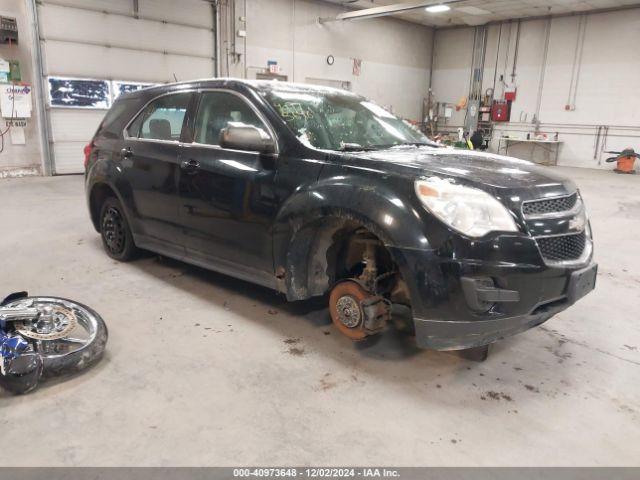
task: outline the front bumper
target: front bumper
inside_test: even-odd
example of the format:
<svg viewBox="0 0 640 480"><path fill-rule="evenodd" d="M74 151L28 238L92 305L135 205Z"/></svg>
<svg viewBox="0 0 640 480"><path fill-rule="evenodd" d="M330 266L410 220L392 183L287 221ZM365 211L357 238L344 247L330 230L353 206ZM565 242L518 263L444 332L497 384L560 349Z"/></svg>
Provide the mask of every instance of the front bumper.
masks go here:
<svg viewBox="0 0 640 480"><path fill-rule="evenodd" d="M462 350L487 345L510 336L520 333L543 323L564 309L569 305L559 305L544 312L536 314L485 320L469 321L443 321L414 318L416 337L416 342L419 347L437 350Z"/></svg>
<svg viewBox="0 0 640 480"><path fill-rule="evenodd" d="M456 260L441 258L433 251L404 250L400 253L405 262L403 275L410 291L417 343L419 347L440 350L459 350L483 346L542 324L553 316L572 305L595 287L597 265L590 260L584 265L572 267L553 267L537 263L518 264L498 261ZM469 279L487 279L494 284L493 290L481 282L464 282ZM480 302L474 301L474 292L469 289L476 287L478 295Z"/></svg>

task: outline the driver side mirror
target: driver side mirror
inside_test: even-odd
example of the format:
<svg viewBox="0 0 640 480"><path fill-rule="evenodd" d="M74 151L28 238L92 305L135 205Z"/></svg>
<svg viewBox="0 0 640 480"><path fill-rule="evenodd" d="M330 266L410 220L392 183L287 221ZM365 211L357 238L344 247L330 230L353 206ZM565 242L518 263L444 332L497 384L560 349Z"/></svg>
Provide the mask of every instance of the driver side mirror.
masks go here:
<svg viewBox="0 0 640 480"><path fill-rule="evenodd" d="M251 125L229 123L227 127L223 128L220 133L219 145L223 148L255 152L266 154L272 154L276 152L275 142L264 130Z"/></svg>

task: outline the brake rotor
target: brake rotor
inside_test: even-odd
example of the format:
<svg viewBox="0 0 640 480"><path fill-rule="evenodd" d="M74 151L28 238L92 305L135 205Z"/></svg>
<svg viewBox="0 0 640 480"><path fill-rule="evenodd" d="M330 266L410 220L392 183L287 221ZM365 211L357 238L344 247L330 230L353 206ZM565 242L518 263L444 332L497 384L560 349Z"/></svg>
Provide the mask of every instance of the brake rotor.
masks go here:
<svg viewBox="0 0 640 480"><path fill-rule="evenodd" d="M329 309L332 320L341 333L355 341L359 341L364 339L369 335L364 327L365 319L365 313L362 308L362 302L371 296L368 292L361 287L358 283L351 281L346 281L338 284L332 289L329 300Z"/></svg>
<svg viewBox="0 0 640 480"><path fill-rule="evenodd" d="M15 329L21 336L39 340L56 340L66 336L77 327L78 321L75 312L71 309L65 308L60 306L46 305L36 305L40 312L38 316L32 320L22 321L18 321L13 324Z"/></svg>

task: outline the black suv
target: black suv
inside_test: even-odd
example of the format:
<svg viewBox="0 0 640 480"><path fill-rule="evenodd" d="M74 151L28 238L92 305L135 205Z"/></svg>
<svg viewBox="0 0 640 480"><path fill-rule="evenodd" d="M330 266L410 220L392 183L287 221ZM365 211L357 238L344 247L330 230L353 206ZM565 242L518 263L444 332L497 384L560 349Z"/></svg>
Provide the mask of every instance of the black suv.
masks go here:
<svg viewBox="0 0 640 480"><path fill-rule="evenodd" d="M381 332L392 317L392 306L409 307L418 346L449 351L482 346L540 324L594 289L597 267L592 261L592 235L580 194L572 182L528 161L443 147L432 142L409 124L361 96L335 89L285 83L216 79L152 87L118 97L85 151L87 200L93 224L101 236L108 256L128 261L138 247L272 288L294 301L328 294L329 309L336 328L355 341Z"/></svg>

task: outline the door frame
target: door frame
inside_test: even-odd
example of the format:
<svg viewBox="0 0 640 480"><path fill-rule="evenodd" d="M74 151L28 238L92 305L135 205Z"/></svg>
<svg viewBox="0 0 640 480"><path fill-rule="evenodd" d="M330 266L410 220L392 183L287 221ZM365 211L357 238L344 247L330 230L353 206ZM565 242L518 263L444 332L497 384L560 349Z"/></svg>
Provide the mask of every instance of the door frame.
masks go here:
<svg viewBox="0 0 640 480"><path fill-rule="evenodd" d="M137 111L126 124L123 128L122 133L124 142L129 140L145 142L166 143L181 145L186 139L185 135L189 133L188 126L190 122L190 117L196 105L196 102L199 98L198 89L194 88L189 88L189 89L164 92L152 98L145 103ZM161 98L166 96L183 94L189 92L192 96L189 101L185 114L179 139L177 140L167 140L146 138L132 137L128 134L128 130L131 125L151 103Z"/></svg>
<svg viewBox="0 0 640 480"><path fill-rule="evenodd" d="M234 95L239 98L250 107L263 124L275 143L275 151L273 154L276 158L280 153L280 145L279 138L273 126L261 110L244 94L232 89L221 87L202 87L194 90L196 94L194 97L194 103L190 109L191 115L187 112L189 116L185 125L188 129L188 137L191 141L181 140L181 144L190 145L234 152L253 153L257 155L262 155L258 152L255 152L243 150L239 150L224 148L219 145L206 144L195 142L195 123L201 104L202 94L211 92L228 93Z"/></svg>
<svg viewBox="0 0 640 480"><path fill-rule="evenodd" d="M203 93L215 92L231 94L239 98L251 109L263 124L266 130L273 139L275 144L275 151L272 155L275 160L280 154L280 141L275 129L264 113L258 108L252 100L242 93L228 88L220 87L204 87L195 89L196 94L190 104L179 145L179 151L194 148L210 149L219 152L232 152L253 155L259 159L262 154L258 152L225 148L219 145L206 144L195 141L195 123L200 108ZM205 258L191 256L187 254L183 260L189 263L205 268L217 271L227 275L274 289L278 289L275 274L275 265L269 272L228 261L222 258Z"/></svg>
<svg viewBox="0 0 640 480"><path fill-rule="evenodd" d="M196 88L190 88L182 90L165 91L152 97L139 108L136 111L122 129L122 138L119 142L123 148L135 147L136 144L167 145L175 148L175 162L176 168L180 169L179 160L180 147L183 143L187 130L188 121L196 100L198 97ZM190 96L182 123L179 138L176 140L145 138L136 137L129 135L128 131L130 127L140 116L147 108L151 104L161 98L181 94L189 94ZM142 234L138 232L132 231L135 241L137 245L177 259L184 259L184 253L177 254L172 248L186 248L179 242L169 242ZM176 182L176 195L178 195L178 190L179 185Z"/></svg>

